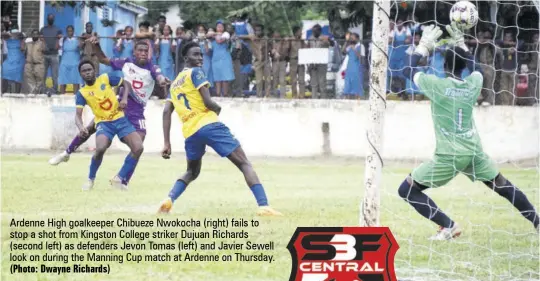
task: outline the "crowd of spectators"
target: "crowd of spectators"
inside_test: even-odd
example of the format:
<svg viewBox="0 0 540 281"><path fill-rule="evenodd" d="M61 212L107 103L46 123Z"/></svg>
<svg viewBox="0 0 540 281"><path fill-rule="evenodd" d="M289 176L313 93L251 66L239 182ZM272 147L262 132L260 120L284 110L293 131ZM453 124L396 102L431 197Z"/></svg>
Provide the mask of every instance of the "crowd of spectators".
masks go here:
<svg viewBox="0 0 540 281"><path fill-rule="evenodd" d="M204 55L203 68L212 86L211 91L214 96L235 97L253 96L283 98L288 94L293 98L334 98L337 94L328 92L327 81L328 64L300 64L298 59L300 48L336 48L346 60L340 60L339 64L344 64L343 78L344 86L339 96L352 99L365 98L368 92L369 57L372 46L369 40L361 40L359 34L349 32L344 39L323 35L321 25L312 25L309 38L302 38L302 26L292 27L292 36L271 30L260 24L250 22L246 15L227 22L219 20L210 25L195 25L187 22L173 30L167 23L166 16L160 16L154 25L147 21L141 23L136 27L129 26L117 31L114 38L101 40L115 40L109 52L113 58L131 57L135 40L146 40L151 48L150 56L153 63L159 65L163 73L172 81L183 68L182 46L191 41L199 43ZM2 93L10 92L21 93L22 84L27 85L25 93L54 95L66 93L66 85L72 85L75 92L82 82L76 69L79 61L86 58L94 61L98 70L99 64L91 44L84 41L96 33L91 22L86 23L84 32L77 36L72 25L63 30L55 27L53 14L47 16L47 25L26 35L6 19L2 19ZM467 36L467 43L484 72L484 86L478 102L483 105L530 105L538 103L538 64L539 42L537 29L529 38L518 38L513 31L504 31L501 41L494 39L493 29L484 29ZM388 54L388 92L396 94L406 100L412 97L423 97L421 92L411 81L411 77L403 77L403 69L409 66L409 57L419 43L424 25L406 16L390 23ZM431 57L424 60L419 66L420 70L444 77L443 62L445 46L439 46ZM45 81L48 75L52 80L52 88L46 88ZM165 96L157 86L154 95L160 97Z"/></svg>
<svg viewBox="0 0 540 281"><path fill-rule="evenodd" d="M540 87L538 83L539 71L538 65L539 43L538 30L526 33L530 35L520 39L512 28L501 31L502 39L498 40L494 39L493 28L481 28L479 29L471 29L470 34L466 35L466 43L475 57L475 63L480 65L484 74L484 84L478 103L485 106L494 105L532 105L538 103ZM402 69L410 65L409 57L419 43L424 25L412 20L400 19L390 23L389 52L388 91L395 93L406 99L415 94L421 94L420 90L411 82L411 77L404 77ZM445 76L444 69L444 53L447 46L443 45L437 48L430 58L421 61L419 70L439 76ZM463 73L463 78L471 73Z"/></svg>

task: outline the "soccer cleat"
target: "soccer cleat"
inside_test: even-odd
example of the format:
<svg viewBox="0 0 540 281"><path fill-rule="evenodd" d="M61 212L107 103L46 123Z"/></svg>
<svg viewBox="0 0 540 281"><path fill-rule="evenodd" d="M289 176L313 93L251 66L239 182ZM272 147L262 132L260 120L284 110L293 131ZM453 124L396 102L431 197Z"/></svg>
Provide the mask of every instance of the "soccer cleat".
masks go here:
<svg viewBox="0 0 540 281"><path fill-rule="evenodd" d="M128 186L122 182L122 179L118 176L114 176L110 181L111 187L116 188L122 190L128 190Z"/></svg>
<svg viewBox="0 0 540 281"><path fill-rule="evenodd" d="M61 163L62 162L68 162L68 161L70 158L70 154L69 154L65 151L63 151L63 152L53 157L49 160L49 164L52 165L57 165Z"/></svg>
<svg viewBox="0 0 540 281"><path fill-rule="evenodd" d="M283 216L283 214L275 210L269 206L260 206L257 212L258 217L259 216Z"/></svg>
<svg viewBox="0 0 540 281"><path fill-rule="evenodd" d="M94 184L94 180L90 180L90 179L83 185L82 190L84 191L88 191L92 189L93 189Z"/></svg>
<svg viewBox="0 0 540 281"><path fill-rule="evenodd" d="M461 230L458 224L456 223L455 222L453 227L449 228L440 227L440 228L436 235L432 236L429 240L440 240L438 241L445 240L451 240L451 239L459 237L461 234Z"/></svg>
<svg viewBox="0 0 540 281"><path fill-rule="evenodd" d="M173 204L171 198L166 198L168 199L163 200L159 208L158 213L169 213L172 208Z"/></svg>

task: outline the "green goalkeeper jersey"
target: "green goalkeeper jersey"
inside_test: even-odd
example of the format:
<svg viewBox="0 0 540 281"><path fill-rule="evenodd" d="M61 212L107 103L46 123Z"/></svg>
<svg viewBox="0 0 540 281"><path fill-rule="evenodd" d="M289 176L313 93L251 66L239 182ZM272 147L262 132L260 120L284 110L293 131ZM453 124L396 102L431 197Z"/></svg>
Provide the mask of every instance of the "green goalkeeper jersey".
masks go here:
<svg viewBox="0 0 540 281"><path fill-rule="evenodd" d="M482 74L478 72L474 72L469 76L463 80L459 80L452 78L440 78L436 76L419 72L414 75L414 82L420 89L431 101L431 110L436 140L436 147L435 154L444 155L474 155L482 151L481 142L473 120L473 109L482 88L483 80Z"/></svg>

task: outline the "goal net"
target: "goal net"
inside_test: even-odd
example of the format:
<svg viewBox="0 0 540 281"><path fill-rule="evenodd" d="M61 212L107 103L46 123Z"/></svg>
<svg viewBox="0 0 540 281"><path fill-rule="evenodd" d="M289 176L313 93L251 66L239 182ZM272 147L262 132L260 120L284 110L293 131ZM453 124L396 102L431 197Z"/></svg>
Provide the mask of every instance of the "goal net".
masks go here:
<svg viewBox="0 0 540 281"><path fill-rule="evenodd" d="M467 177L482 175L483 169L478 166L465 166L456 159L446 167L447 172L456 173L457 177L443 186L425 191L450 218L461 226L463 233L458 239L447 242L428 240L438 230L437 226L417 213L397 192L399 185L413 169L432 158L435 151L435 131L429 106L430 102L423 91L402 73L411 63L410 57L420 40L424 27L434 24L440 26L444 33L441 38L449 37L444 26L450 23L450 10L455 1L375 1L370 49L370 110L367 137L369 146L366 159L365 190L360 217L361 225L390 227L401 246L396 256L396 271L399 280L539 280L539 238L531 223L522 216L507 200L496 193L479 180L472 182ZM539 95L539 1L471 1L477 8L479 15L478 24L466 32L465 41L474 56L474 62L484 73L482 89L474 108L463 108L454 103L456 111L455 125L457 131L465 112L471 112L475 122L472 126L480 137L483 151L489 155L502 174L524 192L535 208L539 208L538 162L539 148L539 116L537 107ZM431 56L420 61L416 70L445 78L444 59L447 45L438 46ZM396 112L396 103L410 102L410 110ZM398 138L403 146L390 146L387 138ZM413 118L413 111L424 113L424 121ZM455 149L460 144L457 140L447 145ZM411 122L405 129L402 125L408 117ZM472 159L473 163L481 159L477 152ZM461 74L464 79L470 76L470 71Z"/></svg>

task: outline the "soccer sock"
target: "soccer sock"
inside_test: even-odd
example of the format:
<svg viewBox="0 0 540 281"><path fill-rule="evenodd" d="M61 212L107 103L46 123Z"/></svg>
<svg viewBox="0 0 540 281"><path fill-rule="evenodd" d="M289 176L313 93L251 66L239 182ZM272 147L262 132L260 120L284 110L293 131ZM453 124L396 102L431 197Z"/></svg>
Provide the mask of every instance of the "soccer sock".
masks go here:
<svg viewBox="0 0 540 281"><path fill-rule="evenodd" d="M182 180L177 180L174 185L169 194L169 196L173 202L186 190L187 184Z"/></svg>
<svg viewBox="0 0 540 281"><path fill-rule="evenodd" d="M405 179L398 190L399 195L406 201L416 209L418 213L440 226L447 228L453 227L454 223L451 219L438 208L434 201L425 194L424 194L420 188L416 187L416 184L412 186Z"/></svg>
<svg viewBox="0 0 540 281"><path fill-rule="evenodd" d="M80 136L76 136L72 141L66 150L66 153L70 154L76 150L85 140L83 141Z"/></svg>
<svg viewBox="0 0 540 281"><path fill-rule="evenodd" d="M90 180L94 180L96 176L98 170L102 162L102 159L98 160L95 160L95 157L92 157L91 160L90 168L89 177Z"/></svg>
<svg viewBox="0 0 540 281"><path fill-rule="evenodd" d="M125 179L122 179L122 183L127 185L128 184L130 180L133 175L136 168L136 166L134 169L129 172L128 173ZM127 159L131 157L131 153L130 153L126 156L125 161L125 162L129 160Z"/></svg>
<svg viewBox="0 0 540 281"><path fill-rule="evenodd" d="M118 174L119 177L124 181L127 179L128 175L132 175L138 163L138 159L134 158L131 153L125 158L124 164Z"/></svg>
<svg viewBox="0 0 540 281"><path fill-rule="evenodd" d="M268 206L268 202L263 186L260 184L254 184L254 185L250 187L250 189L255 197L255 198L257 202L258 206Z"/></svg>
<svg viewBox="0 0 540 281"><path fill-rule="evenodd" d="M498 186L493 189L493 182L483 182L495 191L496 193L505 198L511 203L512 203L515 208L519 210L522 215L534 225L534 227L537 227L540 219L534 207L530 202L524 193L518 188L513 185L510 181L506 180L505 184L502 186Z"/></svg>

